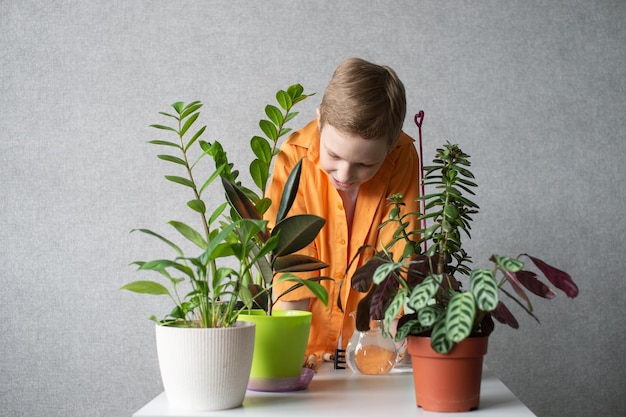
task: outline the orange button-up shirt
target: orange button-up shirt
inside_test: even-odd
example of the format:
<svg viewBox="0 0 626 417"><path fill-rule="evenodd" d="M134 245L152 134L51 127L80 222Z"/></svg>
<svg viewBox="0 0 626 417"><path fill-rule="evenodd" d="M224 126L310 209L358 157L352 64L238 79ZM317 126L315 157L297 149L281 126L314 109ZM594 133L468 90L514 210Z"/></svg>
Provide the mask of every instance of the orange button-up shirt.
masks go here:
<svg viewBox="0 0 626 417"><path fill-rule="evenodd" d="M324 352L333 353L336 347L345 348L355 329L355 320L349 313L356 311L357 303L366 295L351 289L350 279L355 269L364 264L372 255L371 251L365 251L346 274L346 269L360 247L366 244L382 248L381 242L386 243L390 241L395 227L386 227L379 231L378 226L388 218L390 209L386 199L390 194L401 193L404 197L406 211L418 211L419 179L419 165L413 139L403 133L379 170L373 178L360 186L351 232L349 230L341 196L320 166L320 136L316 119L303 128L293 133L284 143L276 159L267 195L274 201L279 201L285 181L294 165L303 158L301 178L298 193L289 215L304 213L317 215L325 219L326 223L313 243L301 252L327 263L329 267L314 274L332 277L333 281L320 281L329 292L329 302L327 307L317 299L312 299L310 305L313 315L307 351L307 356L313 353L320 357ZM295 301L313 297L311 293L304 287L283 296L280 300ZM275 284L274 295L281 294L294 283L284 282ZM271 223L275 217L278 204L273 204L266 216ZM336 305L339 296L343 311ZM312 275L300 274L304 278Z"/></svg>

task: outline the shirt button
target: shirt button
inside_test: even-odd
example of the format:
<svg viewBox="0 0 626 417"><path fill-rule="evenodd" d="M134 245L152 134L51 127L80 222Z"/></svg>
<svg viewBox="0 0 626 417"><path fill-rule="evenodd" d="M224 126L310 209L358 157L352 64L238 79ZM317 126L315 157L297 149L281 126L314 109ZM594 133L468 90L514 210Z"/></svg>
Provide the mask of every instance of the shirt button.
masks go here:
<svg viewBox="0 0 626 417"><path fill-rule="evenodd" d="M340 239L339 242L340 245L345 245L346 242L345 239Z"/></svg>
<svg viewBox="0 0 626 417"><path fill-rule="evenodd" d="M337 207L338 210L343 211L343 206L342 204L338 204Z"/></svg>

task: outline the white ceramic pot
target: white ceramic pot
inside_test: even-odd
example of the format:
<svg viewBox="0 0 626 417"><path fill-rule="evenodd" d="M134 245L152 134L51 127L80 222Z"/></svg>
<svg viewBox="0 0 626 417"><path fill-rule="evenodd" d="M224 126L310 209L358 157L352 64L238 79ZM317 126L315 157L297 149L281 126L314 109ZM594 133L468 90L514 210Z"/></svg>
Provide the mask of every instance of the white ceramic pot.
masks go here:
<svg viewBox="0 0 626 417"><path fill-rule="evenodd" d="M253 323L237 322L232 328L181 328L156 325L156 338L159 363L164 388L171 408L186 411L203 411L235 408L242 404L249 379L254 347L255 327Z"/></svg>

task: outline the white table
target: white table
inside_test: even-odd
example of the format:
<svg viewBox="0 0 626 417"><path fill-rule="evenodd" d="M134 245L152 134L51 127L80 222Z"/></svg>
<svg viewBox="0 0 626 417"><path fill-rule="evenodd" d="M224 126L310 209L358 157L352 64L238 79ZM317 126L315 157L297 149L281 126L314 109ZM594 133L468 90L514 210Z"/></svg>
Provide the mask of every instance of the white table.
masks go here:
<svg viewBox="0 0 626 417"><path fill-rule="evenodd" d="M416 406L410 367L396 368L386 375L378 376L358 375L349 370L334 370L331 365L324 363L306 390L286 393L271 393L248 391L242 407L228 410L209 412L190 412L182 413L170 410L166 396L162 393L134 414L133 417L164 417L168 416L189 417L220 416L297 417L334 417L358 417L373 416L380 417L429 416L438 417L467 415L473 417L530 417L535 416L506 386L487 369L483 370L480 405L479 409L466 413L437 413L424 411Z"/></svg>

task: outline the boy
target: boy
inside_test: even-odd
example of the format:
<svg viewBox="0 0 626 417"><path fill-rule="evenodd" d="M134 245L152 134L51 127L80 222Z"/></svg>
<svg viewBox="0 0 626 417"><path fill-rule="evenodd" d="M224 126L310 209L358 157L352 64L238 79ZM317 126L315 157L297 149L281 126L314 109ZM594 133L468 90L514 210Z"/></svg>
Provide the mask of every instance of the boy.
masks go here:
<svg viewBox="0 0 626 417"><path fill-rule="evenodd" d="M389 210L386 199L390 194L401 193L404 197L406 211L418 211L418 157L412 139L401 131L406 112L405 88L392 69L355 58L349 58L339 64L325 92L315 120L291 135L281 147L281 152L276 158L268 195L273 201L278 201L288 175L295 163L303 157L302 171L298 195L289 214L308 213L323 217L327 221L314 243L301 252L330 264L321 274L330 277L335 281L320 281L329 291L329 306L325 306L304 288L292 292L282 298L278 308L306 310L313 312L307 355L315 354L318 358L327 357L337 348L345 348L355 328L354 318L349 316L364 295L351 289L349 281L355 269L364 264L373 253L366 251L353 265L346 276L346 269L360 247L367 244L380 248L380 242L391 241L392 228L378 230L378 225L388 218ZM291 283L276 286L275 293L282 293ZM269 210L267 218L275 218L275 206ZM336 305L339 296L344 312ZM339 285L344 276L347 280Z"/></svg>

